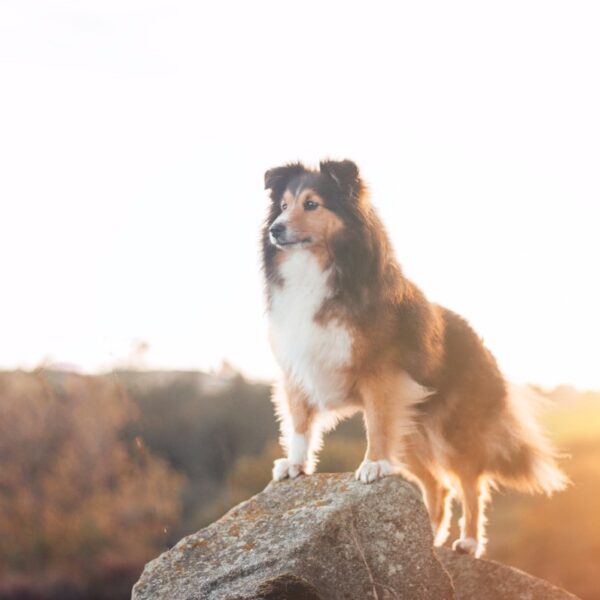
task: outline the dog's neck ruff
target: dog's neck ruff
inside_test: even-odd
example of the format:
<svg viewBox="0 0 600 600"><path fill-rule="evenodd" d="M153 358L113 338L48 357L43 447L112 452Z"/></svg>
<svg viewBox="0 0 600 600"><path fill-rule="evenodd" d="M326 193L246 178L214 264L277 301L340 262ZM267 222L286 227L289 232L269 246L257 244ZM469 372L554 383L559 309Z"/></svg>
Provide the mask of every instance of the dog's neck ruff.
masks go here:
<svg viewBox="0 0 600 600"><path fill-rule="evenodd" d="M330 282L332 268L322 269L316 257L310 251L298 248L289 250L278 268L282 282L272 286L269 314L270 336L274 353L288 380L305 393L309 402L324 410L342 404L348 395L343 369L349 366L352 356L352 339L347 328L333 318L324 323L317 322L315 318L323 304L332 294Z"/></svg>

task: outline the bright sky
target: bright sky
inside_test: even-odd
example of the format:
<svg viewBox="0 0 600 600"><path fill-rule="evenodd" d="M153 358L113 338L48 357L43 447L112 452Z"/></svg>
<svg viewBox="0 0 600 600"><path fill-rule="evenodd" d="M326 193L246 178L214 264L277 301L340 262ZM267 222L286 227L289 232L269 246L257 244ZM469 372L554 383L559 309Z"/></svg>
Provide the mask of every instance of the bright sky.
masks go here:
<svg viewBox="0 0 600 600"><path fill-rule="evenodd" d="M263 170L295 158L313 162L324 156L353 158L362 169L407 274L434 300L462 313L477 328L511 379L553 385L562 382L600 389L600 34L600 4L574 1L432 2L219 2L126 0L0 1L0 367L32 367L45 360L73 364L91 372L125 362L136 339L148 341L147 367L211 369L225 358L252 377L272 377L277 373L267 345L257 240L266 201L263 186Z"/></svg>

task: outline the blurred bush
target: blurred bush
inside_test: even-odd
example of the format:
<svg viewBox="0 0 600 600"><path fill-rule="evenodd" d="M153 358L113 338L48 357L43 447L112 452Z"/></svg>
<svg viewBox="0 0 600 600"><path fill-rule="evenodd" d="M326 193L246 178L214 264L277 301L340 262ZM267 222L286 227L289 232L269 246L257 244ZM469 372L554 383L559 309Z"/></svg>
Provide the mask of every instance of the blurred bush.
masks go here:
<svg viewBox="0 0 600 600"><path fill-rule="evenodd" d="M277 427L269 398L270 388L267 384L246 382L240 375L222 380L184 372L149 386L144 373L118 373L118 379L136 401L140 412L139 418L129 424L126 433L130 439L142 438L152 452L165 458L171 467L185 475L188 483L183 493L183 519L170 540L175 543L181 536L207 524L206 515L219 512L209 506L218 501L229 473L239 457L250 457L260 454L268 441L277 438Z"/></svg>
<svg viewBox="0 0 600 600"><path fill-rule="evenodd" d="M128 440L122 436L126 426L139 415L137 408L113 378L16 372L0 374L0 595L7 597L111 597L120 583L130 588L133 572L137 575L140 566L163 547L167 532L180 517L180 494L185 480L170 468L165 460L149 453L140 437ZM109 590L103 590L107 580L113 581Z"/></svg>

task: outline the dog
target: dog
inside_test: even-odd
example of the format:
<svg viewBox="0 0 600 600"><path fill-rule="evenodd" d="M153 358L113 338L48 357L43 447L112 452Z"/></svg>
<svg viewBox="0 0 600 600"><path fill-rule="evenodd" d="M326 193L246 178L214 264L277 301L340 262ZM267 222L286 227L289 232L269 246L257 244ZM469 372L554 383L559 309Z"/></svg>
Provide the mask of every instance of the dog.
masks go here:
<svg viewBox="0 0 600 600"><path fill-rule="evenodd" d="M262 234L262 257L266 289L270 344L284 376L272 394L287 456L274 462L274 481L313 472L323 432L334 427L338 420L362 410L367 434L367 453L355 474L359 481L368 484L394 473L401 473L420 485L431 522L436 546L444 544L448 536L452 498L457 495L463 507L459 538L452 545L456 551L480 557L486 548L485 511L491 489L501 484L521 491L553 493L564 488L569 481L557 464L557 454L536 421L533 400L510 386L501 373L491 352L464 319L446 308L429 302L420 289L403 275L385 229L372 204L355 162L325 160L314 170L297 161L265 172L265 189L269 190L270 203Z"/></svg>

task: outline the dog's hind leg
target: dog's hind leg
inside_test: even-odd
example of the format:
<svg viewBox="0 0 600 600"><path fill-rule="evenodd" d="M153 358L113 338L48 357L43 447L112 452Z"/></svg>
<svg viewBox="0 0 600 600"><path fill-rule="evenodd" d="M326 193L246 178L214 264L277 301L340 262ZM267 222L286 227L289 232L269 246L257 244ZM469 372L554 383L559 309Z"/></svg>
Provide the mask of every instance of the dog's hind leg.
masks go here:
<svg viewBox="0 0 600 600"><path fill-rule="evenodd" d="M452 510L453 492L448 487L438 483L436 493L437 498L436 503L437 508L434 533L434 546L441 546L445 543L448 537L450 524L452 516Z"/></svg>
<svg viewBox="0 0 600 600"><path fill-rule="evenodd" d="M452 496L451 490L437 481L433 476L429 475L429 477L419 478L432 525L435 546L442 546L447 539L449 532L449 528L452 511L451 512Z"/></svg>
<svg viewBox="0 0 600 600"><path fill-rule="evenodd" d="M462 509L462 516L460 520L460 538L454 542L453 549L458 552L470 554L479 557L484 553L487 540L485 536L485 508L489 498L489 491L487 482L484 476L459 475Z"/></svg>
<svg viewBox="0 0 600 600"><path fill-rule="evenodd" d="M452 514L452 505L453 493L448 487L439 481L425 465L413 455L408 458L407 463L410 469L410 473L417 481L422 492L423 496L430 518L434 539L434 546L442 546L447 539L449 532L449 527Z"/></svg>

